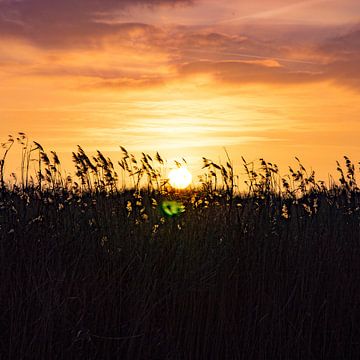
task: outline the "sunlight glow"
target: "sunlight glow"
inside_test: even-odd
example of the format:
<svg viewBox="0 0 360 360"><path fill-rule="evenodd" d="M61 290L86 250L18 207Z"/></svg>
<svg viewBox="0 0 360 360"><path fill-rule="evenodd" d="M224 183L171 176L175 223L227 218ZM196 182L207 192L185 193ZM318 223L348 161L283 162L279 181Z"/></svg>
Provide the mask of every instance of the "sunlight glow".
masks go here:
<svg viewBox="0 0 360 360"><path fill-rule="evenodd" d="M169 176L169 182L172 187L179 189L184 189L189 186L192 181L192 176L190 172L184 167L179 167L181 168L174 169L170 171Z"/></svg>

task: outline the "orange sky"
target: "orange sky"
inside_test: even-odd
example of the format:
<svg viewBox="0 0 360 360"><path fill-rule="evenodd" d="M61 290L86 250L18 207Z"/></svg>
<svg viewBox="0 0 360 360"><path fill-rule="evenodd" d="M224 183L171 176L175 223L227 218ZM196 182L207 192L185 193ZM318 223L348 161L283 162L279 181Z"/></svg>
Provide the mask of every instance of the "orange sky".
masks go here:
<svg viewBox="0 0 360 360"><path fill-rule="evenodd" d="M347 154L355 161L360 160L360 2L356 0L254 0L250 2L204 0L174 1L56 0L0 0L0 141L5 141L8 135L22 130L49 150L56 150L70 170L71 153L79 143L88 151L101 150L115 159L120 155L119 144L132 151L159 152L169 159L185 157L195 172L200 168L201 156L224 160L224 146L236 164L242 155L249 161L261 157L279 164L284 173L298 155L308 167L313 167L322 179L335 170L335 160ZM19 170L14 151L7 171Z"/></svg>

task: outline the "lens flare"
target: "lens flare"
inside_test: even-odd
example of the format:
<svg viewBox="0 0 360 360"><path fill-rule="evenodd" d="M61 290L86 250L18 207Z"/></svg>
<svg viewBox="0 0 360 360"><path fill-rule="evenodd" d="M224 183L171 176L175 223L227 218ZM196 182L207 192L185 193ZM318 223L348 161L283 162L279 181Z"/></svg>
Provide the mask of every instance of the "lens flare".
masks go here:
<svg viewBox="0 0 360 360"><path fill-rule="evenodd" d="M169 182L172 187L179 189L184 189L189 186L192 181L192 176L190 172L184 167L179 167L181 168L174 169L170 171L169 176Z"/></svg>
<svg viewBox="0 0 360 360"><path fill-rule="evenodd" d="M172 217L178 215L179 215L185 211L185 207L182 203L172 200L164 200L161 205L161 209L164 215L165 215L168 217Z"/></svg>

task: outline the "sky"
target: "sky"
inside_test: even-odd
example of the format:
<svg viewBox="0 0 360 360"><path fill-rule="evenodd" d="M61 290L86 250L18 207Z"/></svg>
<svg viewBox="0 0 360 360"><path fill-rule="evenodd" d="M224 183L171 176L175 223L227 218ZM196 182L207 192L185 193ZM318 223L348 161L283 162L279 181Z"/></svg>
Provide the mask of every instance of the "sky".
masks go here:
<svg viewBox="0 0 360 360"><path fill-rule="evenodd" d="M249 161L261 158L277 163L284 172L295 163L294 156L299 157L306 167L313 168L322 180L336 169L336 161L347 155L355 161L360 161L360 0L258 0L246 1L224 0L0 0L0 142L6 141L8 135L22 131L49 151L55 149L67 168L71 170L71 154L79 143L89 153L99 149L116 160L121 156L119 144L135 153L143 151L152 154L158 151L169 160L185 158L195 173L200 169L202 155L217 161L225 160L225 147L236 166L243 155ZM14 152L7 167L8 171L20 171Z"/></svg>

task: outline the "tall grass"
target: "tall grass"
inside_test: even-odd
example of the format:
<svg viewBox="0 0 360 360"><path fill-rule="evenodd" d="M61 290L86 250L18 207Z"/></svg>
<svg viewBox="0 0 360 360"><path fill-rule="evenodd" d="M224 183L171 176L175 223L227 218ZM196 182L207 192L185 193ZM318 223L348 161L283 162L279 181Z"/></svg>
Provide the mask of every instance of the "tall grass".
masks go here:
<svg viewBox="0 0 360 360"><path fill-rule="evenodd" d="M262 159L255 163L243 161L244 173L238 178L228 157L225 165L204 158L204 172L199 186L189 191L173 192L166 181L166 161L159 155L142 154L140 160L123 148L119 149L119 171L115 170L115 163L100 152L91 157L80 147L72 154L77 174L72 178L63 174L60 160L55 152L47 154L39 143L30 143L24 134L18 140L23 149L21 183L1 181L0 196L0 354L6 359L360 359L360 287L360 198L355 166L347 157L344 166L338 165L339 181L328 187L300 164L281 177L277 166ZM160 206L168 199L178 201L186 210L175 217L166 217ZM245 177L247 185L246 191L239 191L239 181ZM4 179L6 153L1 164L1 179ZM28 164L33 164L37 170L33 178ZM12 143L8 142L3 148L8 150Z"/></svg>

